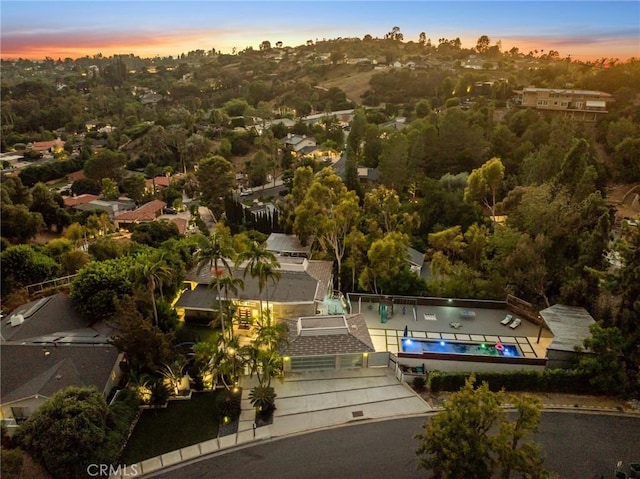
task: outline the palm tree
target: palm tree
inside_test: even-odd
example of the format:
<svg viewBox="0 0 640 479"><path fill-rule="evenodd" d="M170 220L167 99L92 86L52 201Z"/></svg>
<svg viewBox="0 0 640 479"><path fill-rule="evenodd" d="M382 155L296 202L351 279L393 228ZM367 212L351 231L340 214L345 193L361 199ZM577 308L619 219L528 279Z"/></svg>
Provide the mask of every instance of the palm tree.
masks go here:
<svg viewBox="0 0 640 479"><path fill-rule="evenodd" d="M221 284L220 285L224 291L224 295L226 307L227 312L231 321L230 339L233 340L234 337L233 332L233 317L232 310L231 306L229 302L229 290L237 296L239 289L244 289L244 281L240 278L235 278L229 275L219 278L215 278L211 281Z"/></svg>
<svg viewBox="0 0 640 479"><path fill-rule="evenodd" d="M280 265L274 253L267 250L264 245L255 241L251 243L249 250L238 256L238 263L244 261L248 261L243 274L244 279L248 273L254 278L258 278L260 298L260 311L262 314L262 293L266 287L267 305L267 309L269 308L268 299L268 281L270 280L275 282L280 279L281 275L278 269Z"/></svg>
<svg viewBox="0 0 640 479"><path fill-rule="evenodd" d="M197 241L199 249L197 253L197 275L205 268L209 268L210 273L215 277L211 284L215 283L217 288L218 304L218 310L220 317L223 337L225 333L222 308L221 279L226 272L231 275L231 269L230 262L235 255L229 235L225 232L219 232L217 231L207 236L199 235Z"/></svg>
<svg viewBox="0 0 640 479"><path fill-rule="evenodd" d="M165 282L173 278L174 272L167 263L164 258L164 251L154 257L149 258L149 261L143 261L139 263L134 271L134 275L141 281L146 281L148 289L151 295L154 316L155 326L158 327L158 315L155 294L156 289L159 289L162 295L162 288Z"/></svg>

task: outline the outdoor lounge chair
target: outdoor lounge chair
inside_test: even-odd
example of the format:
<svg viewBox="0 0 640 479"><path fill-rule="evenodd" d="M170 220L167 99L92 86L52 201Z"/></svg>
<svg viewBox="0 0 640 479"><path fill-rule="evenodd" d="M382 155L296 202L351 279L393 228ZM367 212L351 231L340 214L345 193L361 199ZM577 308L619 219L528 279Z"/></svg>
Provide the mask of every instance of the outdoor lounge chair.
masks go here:
<svg viewBox="0 0 640 479"><path fill-rule="evenodd" d="M521 323L521 319L519 318L515 318L511 324L508 326L513 329L514 329L518 327Z"/></svg>
<svg viewBox="0 0 640 479"><path fill-rule="evenodd" d="M507 314L503 320L501 322L502 325L507 325L513 320L513 316L509 314Z"/></svg>
<svg viewBox="0 0 640 479"><path fill-rule="evenodd" d="M453 329L457 329L461 327L462 327L462 325L461 323L456 321L457 322L451 322L449 323L450 327L455 328Z"/></svg>

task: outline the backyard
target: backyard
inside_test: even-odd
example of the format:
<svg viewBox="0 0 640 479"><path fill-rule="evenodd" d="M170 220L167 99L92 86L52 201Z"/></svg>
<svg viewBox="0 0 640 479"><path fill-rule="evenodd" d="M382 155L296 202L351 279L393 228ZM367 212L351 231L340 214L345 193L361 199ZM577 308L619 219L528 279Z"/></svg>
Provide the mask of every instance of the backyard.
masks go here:
<svg viewBox="0 0 640 479"><path fill-rule="evenodd" d="M149 458L194 444L212 439L217 436L222 418L220 404L226 393L225 389L205 392L193 392L191 400L170 401L167 407L162 409L144 409L120 458L120 464L133 464Z"/></svg>

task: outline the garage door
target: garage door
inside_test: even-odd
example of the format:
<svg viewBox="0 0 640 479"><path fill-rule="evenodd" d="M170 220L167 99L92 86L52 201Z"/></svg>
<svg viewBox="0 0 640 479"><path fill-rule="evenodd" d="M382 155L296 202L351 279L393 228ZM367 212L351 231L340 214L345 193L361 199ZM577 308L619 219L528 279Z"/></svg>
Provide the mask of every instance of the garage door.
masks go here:
<svg viewBox="0 0 640 479"><path fill-rule="evenodd" d="M291 358L291 370L294 371L310 370L329 369L335 369L336 365L336 356L309 356L307 357L295 357Z"/></svg>

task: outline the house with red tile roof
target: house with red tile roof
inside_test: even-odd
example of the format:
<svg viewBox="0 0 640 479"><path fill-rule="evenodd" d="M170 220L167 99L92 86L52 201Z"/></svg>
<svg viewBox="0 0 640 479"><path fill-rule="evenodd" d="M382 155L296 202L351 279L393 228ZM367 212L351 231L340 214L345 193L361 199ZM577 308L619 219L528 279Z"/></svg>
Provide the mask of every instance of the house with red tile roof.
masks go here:
<svg viewBox="0 0 640 479"><path fill-rule="evenodd" d="M67 180L72 183L78 180L86 178L83 170L81 170L67 174Z"/></svg>
<svg viewBox="0 0 640 479"><path fill-rule="evenodd" d="M34 142L31 148L33 151L44 152L52 152L62 150L64 147L64 142L59 138L49 141L38 142Z"/></svg>
<svg viewBox="0 0 640 479"><path fill-rule="evenodd" d="M125 225L143 222L150 222L155 220L162 212L162 210L167 206L165 202L158 200L154 200L147 203L132 211L126 211L115 216L114 221L118 229L124 225Z"/></svg>
<svg viewBox="0 0 640 479"><path fill-rule="evenodd" d="M64 196L63 199L65 207L72 207L83 204L87 204L94 200L98 200L101 196L89 194L81 194L83 195L73 196L74 197L68 196Z"/></svg>

